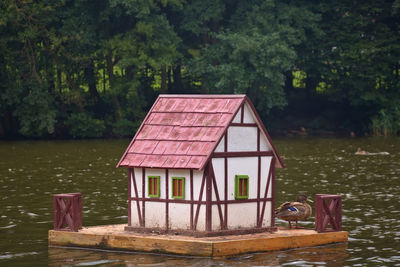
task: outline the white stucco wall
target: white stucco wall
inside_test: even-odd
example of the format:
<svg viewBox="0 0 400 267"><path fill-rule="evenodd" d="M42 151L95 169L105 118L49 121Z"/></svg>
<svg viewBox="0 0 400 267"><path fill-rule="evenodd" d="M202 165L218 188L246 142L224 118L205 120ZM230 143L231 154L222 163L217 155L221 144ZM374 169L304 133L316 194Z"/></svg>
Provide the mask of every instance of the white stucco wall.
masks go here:
<svg viewBox="0 0 400 267"><path fill-rule="evenodd" d="M135 227L139 227L140 225L136 201L131 201L131 226ZM139 168L134 168L134 174L136 178L135 180L136 180L137 189L139 197L143 196L142 195L142 170ZM136 197L134 187L133 180L131 183L131 197ZM139 203L140 207L142 207L142 203L140 200ZM131 179L134 178L132 174Z"/></svg>
<svg viewBox="0 0 400 267"><path fill-rule="evenodd" d="M251 109L248 105L247 102L244 106L244 111L243 122L246 123L255 123L256 121L255 116Z"/></svg>
<svg viewBox="0 0 400 267"><path fill-rule="evenodd" d="M200 199L201 181L202 183L203 175L203 171L199 171L195 170L193 172L193 195L195 200L196 200ZM201 205L200 207L198 221L197 226L197 230L201 231L205 231L205 205ZM206 188L204 187L202 199L202 201L205 201L206 197ZM193 218L195 217L196 213L197 205L192 205L194 206L193 211ZM190 207L189 209L189 213L187 215L189 219L190 217ZM190 200L190 195L188 195L188 200Z"/></svg>
<svg viewBox="0 0 400 267"><path fill-rule="evenodd" d="M217 205L213 205L212 208L212 230L220 230L221 228L221 220L219 214L218 207ZM222 218L224 218L224 205L221 205Z"/></svg>
<svg viewBox="0 0 400 267"><path fill-rule="evenodd" d="M272 220L271 213L271 202L266 202L266 206L263 220L262 225L262 227L270 227L271 225L271 218Z"/></svg>
<svg viewBox="0 0 400 267"><path fill-rule="evenodd" d="M255 127L232 126L228 128L228 152L249 151L257 151L257 128Z"/></svg>
<svg viewBox="0 0 400 267"><path fill-rule="evenodd" d="M186 229L184 230L190 229L190 204L173 203L169 203L169 219L168 217L169 224L170 229ZM169 169L169 197L171 200L172 190L172 186L171 182L173 177L185 177L185 188L184 193L185 201L190 199L190 170L179 170Z"/></svg>
<svg viewBox="0 0 400 267"><path fill-rule="evenodd" d="M267 183L268 179L268 175L271 164L272 157L270 156L266 157L261 157L261 187L260 196L263 197L264 197L265 190ZM272 188L271 184L270 184L267 195L267 197L271 197L272 195Z"/></svg>
<svg viewBox="0 0 400 267"><path fill-rule="evenodd" d="M257 206L256 203L242 203L238 204L228 205L228 229L236 229L241 228L256 227Z"/></svg>
<svg viewBox="0 0 400 267"><path fill-rule="evenodd" d="M246 123L257 123L258 125L258 122L255 115L252 110L247 103L244 106L244 111L243 122ZM260 132L260 150L263 151L268 151L272 150L271 147L271 145L268 140L266 136L262 130Z"/></svg>
<svg viewBox="0 0 400 267"><path fill-rule="evenodd" d="M140 224L138 214L136 201L131 201L131 226L134 227L140 227Z"/></svg>
<svg viewBox="0 0 400 267"><path fill-rule="evenodd" d="M199 171L195 170L193 172L193 195L195 200L200 198L199 197L199 196L201 188L201 184L203 177L203 171ZM205 200L205 188L203 191L203 198L201 199ZM190 199L190 195L188 195L188 200ZM187 178L190 179L190 177Z"/></svg>
<svg viewBox="0 0 400 267"><path fill-rule="evenodd" d="M205 205L200 205L199 216L198 215L198 220L196 228L199 231L205 231ZM194 205L194 218L195 216L197 208L197 205ZM205 200L205 198L202 199Z"/></svg>
<svg viewBox="0 0 400 267"><path fill-rule="evenodd" d="M221 141L220 141L215 150L215 152L224 152L224 147L225 137L222 137Z"/></svg>
<svg viewBox="0 0 400 267"><path fill-rule="evenodd" d="M258 161L257 157L236 157L228 159L228 200L235 200L235 175L249 175L249 198L257 198L257 190L258 165Z"/></svg>
<svg viewBox="0 0 400 267"><path fill-rule="evenodd" d="M180 229L189 230L190 228L190 205L188 204L174 203L170 203L169 208L169 225L170 229Z"/></svg>
<svg viewBox="0 0 400 267"><path fill-rule="evenodd" d="M248 127L236 126L232 126L228 128L228 152L249 151L257 151L257 127ZM246 103L244 106L244 115L243 117L244 123L257 123L256 117L249 106ZM260 134L260 151L268 151L272 150L271 145L263 131L261 129ZM224 152L224 147L225 137L223 137L217 146L214 152ZM241 117L241 111L240 109L232 122L235 123L240 123Z"/></svg>
<svg viewBox="0 0 400 267"><path fill-rule="evenodd" d="M240 108L234 118L232 122L235 123L240 123L241 121L241 108Z"/></svg>
<svg viewBox="0 0 400 267"><path fill-rule="evenodd" d="M142 169L140 168L134 168L134 178L135 176L136 185L139 197L142 197ZM136 197L135 194L134 185L132 181L131 186L131 195L132 197Z"/></svg>
<svg viewBox="0 0 400 267"><path fill-rule="evenodd" d="M157 202L151 202L147 201L146 203L145 201L145 227L149 227L164 228L165 226L165 203Z"/></svg>
<svg viewBox="0 0 400 267"><path fill-rule="evenodd" d="M264 131L260 131L260 150L263 151L272 151L271 146L266 137L264 133L262 132Z"/></svg>
<svg viewBox="0 0 400 267"><path fill-rule="evenodd" d="M224 164L225 166L224 159L222 158L213 158L212 161L214 172L216 178L216 182L218 189L219 196L220 200L223 200L224 199L224 195L225 181L224 183L225 177L225 173ZM212 190L212 201L216 201L217 200L215 190Z"/></svg>

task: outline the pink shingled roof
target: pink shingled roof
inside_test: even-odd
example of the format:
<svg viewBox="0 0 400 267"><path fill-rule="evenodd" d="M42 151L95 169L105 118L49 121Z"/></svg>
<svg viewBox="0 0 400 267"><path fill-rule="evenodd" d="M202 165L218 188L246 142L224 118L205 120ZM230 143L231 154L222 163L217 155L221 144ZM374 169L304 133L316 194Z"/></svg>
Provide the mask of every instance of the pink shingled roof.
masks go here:
<svg viewBox="0 0 400 267"><path fill-rule="evenodd" d="M143 167L154 168L203 169L230 124L238 111L245 101L249 101L253 109L254 109L249 99L244 95L160 95L147 115L127 149L116 167ZM278 156L279 166L284 166L279 157L271 141L274 153ZM260 119L257 118L262 129L268 138L269 137Z"/></svg>
<svg viewBox="0 0 400 267"><path fill-rule="evenodd" d="M245 95L160 95L149 112L135 136L117 166L134 167L169 168L198 169L202 169L221 138L229 124L233 119L242 104L245 100Z"/></svg>

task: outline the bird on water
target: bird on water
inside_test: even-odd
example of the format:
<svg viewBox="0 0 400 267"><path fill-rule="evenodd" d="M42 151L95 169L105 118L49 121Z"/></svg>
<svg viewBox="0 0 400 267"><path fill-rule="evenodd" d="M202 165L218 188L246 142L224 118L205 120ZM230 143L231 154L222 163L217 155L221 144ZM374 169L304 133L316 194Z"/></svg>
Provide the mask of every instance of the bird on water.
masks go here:
<svg viewBox="0 0 400 267"><path fill-rule="evenodd" d="M312 213L312 207L306 201L313 202L312 200L308 199L306 195L302 193L300 193L297 197L295 202L287 202L283 203L276 211L274 215L280 219L288 221L290 230L292 228L291 221L295 221L296 223L296 229L303 228L298 225L298 221L304 220L308 218Z"/></svg>

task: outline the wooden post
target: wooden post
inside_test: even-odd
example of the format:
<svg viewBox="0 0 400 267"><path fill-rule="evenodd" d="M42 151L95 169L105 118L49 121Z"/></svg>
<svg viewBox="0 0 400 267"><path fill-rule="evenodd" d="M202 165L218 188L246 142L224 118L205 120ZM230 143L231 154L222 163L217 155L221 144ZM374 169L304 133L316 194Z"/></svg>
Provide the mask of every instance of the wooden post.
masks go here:
<svg viewBox="0 0 400 267"><path fill-rule="evenodd" d="M327 232L342 231L342 200L340 195L316 194L315 215L315 227L316 231L320 233L323 232ZM330 227L327 226L330 225Z"/></svg>
<svg viewBox="0 0 400 267"><path fill-rule="evenodd" d="M77 231L82 228L82 206L81 193L69 193L67 194L57 194L53 196L54 210L54 230Z"/></svg>

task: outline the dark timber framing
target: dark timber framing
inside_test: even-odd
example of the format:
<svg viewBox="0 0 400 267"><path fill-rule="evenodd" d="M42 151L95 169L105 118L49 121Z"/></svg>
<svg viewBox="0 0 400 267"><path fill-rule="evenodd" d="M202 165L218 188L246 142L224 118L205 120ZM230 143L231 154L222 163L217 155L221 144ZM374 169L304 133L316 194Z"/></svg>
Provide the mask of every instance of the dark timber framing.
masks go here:
<svg viewBox="0 0 400 267"><path fill-rule="evenodd" d="M228 199L228 158L226 157L224 157L224 198L226 202ZM223 222L224 229L227 229L228 223L228 215L227 217L228 211L228 203L225 203L224 208L224 215L225 213L224 224ZM225 133L224 146L224 152L227 152L228 146L228 137L227 133Z"/></svg>
<svg viewBox="0 0 400 267"><path fill-rule="evenodd" d="M166 182L165 194L166 198L165 196L166 203L165 210L165 227L168 231L169 227L169 219L168 221L169 215L169 172L167 168L165 171L165 184Z"/></svg>
<svg viewBox="0 0 400 267"><path fill-rule="evenodd" d="M131 190L132 184L132 168L129 168L128 171L128 199L131 198L132 194ZM128 201L128 226L131 226L131 202L133 201Z"/></svg>
<svg viewBox="0 0 400 267"><path fill-rule="evenodd" d="M270 151L249 151L247 152L214 152L212 155L213 158L236 157L248 157L267 156L273 156L273 153Z"/></svg>
<svg viewBox="0 0 400 267"><path fill-rule="evenodd" d="M146 201L145 192L145 172L146 174L145 168L142 168L142 199L143 197L142 202L142 226L145 227L145 199Z"/></svg>
<svg viewBox="0 0 400 267"><path fill-rule="evenodd" d="M212 207L211 203L212 199L212 182L211 171L210 171L212 166L210 161L208 165L206 166L204 174L206 178L206 212L205 216L206 224L206 231L211 231L212 227Z"/></svg>
<svg viewBox="0 0 400 267"><path fill-rule="evenodd" d="M194 230L194 226L193 222L194 218L194 200L193 183L193 170L190 170L190 201L191 199L190 208L190 230Z"/></svg>
<svg viewBox="0 0 400 267"><path fill-rule="evenodd" d="M261 177L261 158L262 157L258 156L257 171L257 199L259 200L260 198ZM261 201L257 201L257 212L256 216L257 220L257 227L261 227L260 223L259 225L260 213L260 202ZM260 131L258 127L257 129L257 152L261 151L260 150Z"/></svg>

